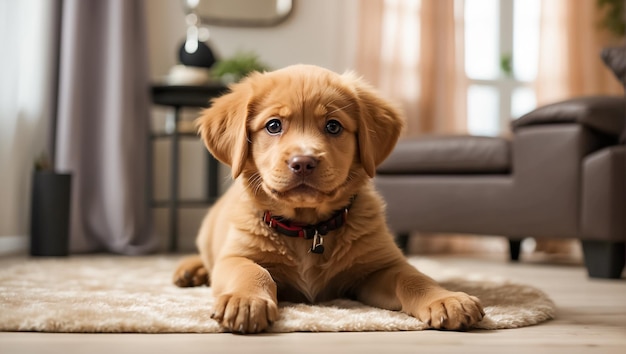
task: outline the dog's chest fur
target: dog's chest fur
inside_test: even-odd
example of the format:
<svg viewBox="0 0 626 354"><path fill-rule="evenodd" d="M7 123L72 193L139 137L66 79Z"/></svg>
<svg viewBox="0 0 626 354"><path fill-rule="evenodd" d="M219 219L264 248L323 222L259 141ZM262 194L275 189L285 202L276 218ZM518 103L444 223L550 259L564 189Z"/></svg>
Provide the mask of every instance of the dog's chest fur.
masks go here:
<svg viewBox="0 0 626 354"><path fill-rule="evenodd" d="M345 263L340 259L333 259L333 251L332 247L338 244L329 236L324 240L325 250L324 254L317 254L309 252L313 240L305 240L298 238L286 238L285 243L289 252L289 256L293 261L288 266L271 264L264 265L278 285L280 299L288 301L313 303L332 299L347 296L347 291L353 283L352 279L343 279L342 274L345 270Z"/></svg>

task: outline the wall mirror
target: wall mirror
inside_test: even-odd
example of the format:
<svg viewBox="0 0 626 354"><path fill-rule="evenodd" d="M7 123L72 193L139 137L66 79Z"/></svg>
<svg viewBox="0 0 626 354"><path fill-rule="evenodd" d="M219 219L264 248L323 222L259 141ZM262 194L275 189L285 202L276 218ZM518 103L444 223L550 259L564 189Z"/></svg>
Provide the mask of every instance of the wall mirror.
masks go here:
<svg viewBox="0 0 626 354"><path fill-rule="evenodd" d="M187 13L195 13L202 23L211 25L228 26L241 26L252 27L273 26L279 24L289 17L293 10L293 0L183 0L184 5Z"/></svg>

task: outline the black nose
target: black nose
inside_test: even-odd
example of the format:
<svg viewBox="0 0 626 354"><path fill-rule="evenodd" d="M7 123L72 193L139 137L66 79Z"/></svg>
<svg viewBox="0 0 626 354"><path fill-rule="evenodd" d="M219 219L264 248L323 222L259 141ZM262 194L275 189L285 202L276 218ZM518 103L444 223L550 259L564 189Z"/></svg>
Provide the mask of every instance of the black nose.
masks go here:
<svg viewBox="0 0 626 354"><path fill-rule="evenodd" d="M288 161L288 165L291 171L295 174L299 176L307 176L311 174L316 167L318 162L314 157L308 156L292 156Z"/></svg>

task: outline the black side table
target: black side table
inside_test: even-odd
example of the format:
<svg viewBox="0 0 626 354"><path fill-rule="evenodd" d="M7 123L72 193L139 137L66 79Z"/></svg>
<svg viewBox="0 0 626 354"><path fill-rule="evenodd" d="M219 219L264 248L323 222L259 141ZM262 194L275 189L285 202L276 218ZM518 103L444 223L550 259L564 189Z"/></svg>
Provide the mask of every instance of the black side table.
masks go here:
<svg viewBox="0 0 626 354"><path fill-rule="evenodd" d="M150 183L150 205L157 207L168 207L170 223L169 228L169 252L176 252L178 248L178 210L180 206L197 207L205 207L213 203L218 196L218 162L207 150L207 192L204 199L190 201L180 200L178 192L179 178L179 138L184 137L198 138L196 133L178 132L178 123L180 119L180 112L183 107L209 107L210 99L221 95L227 91L227 87L221 84L215 84L199 86L177 86L156 84L151 87L151 96L154 104L174 107L174 130L170 133L162 133L150 134L150 144L157 139L171 139L170 194L169 200L163 201L155 201L152 197L152 183ZM150 166L152 163L152 146L150 146Z"/></svg>

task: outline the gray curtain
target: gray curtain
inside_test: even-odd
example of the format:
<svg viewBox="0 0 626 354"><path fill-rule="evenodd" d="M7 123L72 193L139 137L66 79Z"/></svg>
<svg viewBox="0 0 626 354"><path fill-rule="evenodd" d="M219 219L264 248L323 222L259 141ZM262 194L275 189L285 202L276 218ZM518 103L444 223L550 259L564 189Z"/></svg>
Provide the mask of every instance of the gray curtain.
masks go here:
<svg viewBox="0 0 626 354"><path fill-rule="evenodd" d="M149 82L145 13L142 0L61 0L61 6L57 113L55 162L58 171L70 171L73 175L70 236L70 252L105 251L124 254L141 254L156 250L157 242L153 229L148 199L149 178L148 169Z"/></svg>

